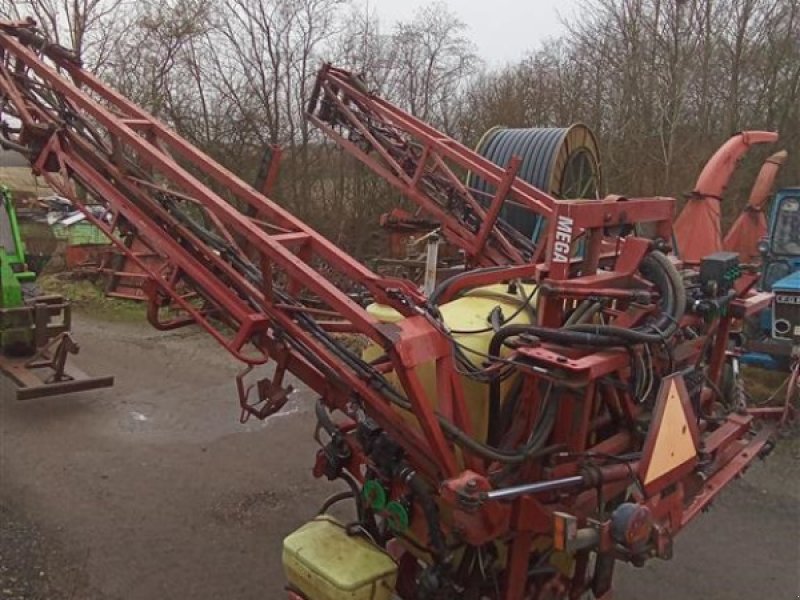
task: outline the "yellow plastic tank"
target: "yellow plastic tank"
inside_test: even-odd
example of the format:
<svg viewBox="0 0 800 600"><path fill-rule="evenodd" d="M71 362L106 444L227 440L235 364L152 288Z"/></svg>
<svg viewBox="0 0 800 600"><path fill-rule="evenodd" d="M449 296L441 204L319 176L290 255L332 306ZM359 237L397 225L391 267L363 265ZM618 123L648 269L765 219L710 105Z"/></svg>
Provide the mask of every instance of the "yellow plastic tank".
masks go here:
<svg viewBox="0 0 800 600"><path fill-rule="evenodd" d="M392 558L380 548L362 537L348 535L341 523L329 516L323 515L307 523L283 540L283 564L289 583L310 600L392 600L399 568Z"/></svg>
<svg viewBox="0 0 800 600"><path fill-rule="evenodd" d="M453 338L464 348L464 354L474 366L480 367L485 361L494 332L489 321L490 314L497 306L501 309L505 324L533 324L533 311L523 305L532 290L532 284L519 285L516 293L510 293L507 285L493 285L470 290L460 297L439 307L444 322L453 333ZM488 425L488 386L462 375L462 384L476 439L485 441ZM434 406L438 407L435 364L427 363L417 367L417 372L429 397L433 399ZM404 318L391 308L383 305L373 304L366 309L378 319L384 322L396 322ZM367 360L373 360L383 352L377 345L370 345L364 350L363 357ZM505 397L507 391L514 383L514 378L510 378L501 384L501 398ZM395 375L391 373L386 376L398 390L402 389ZM416 420L412 415L398 409L410 423L415 424ZM534 293L530 306L535 306L537 297ZM503 349L500 355L505 355L510 351Z"/></svg>

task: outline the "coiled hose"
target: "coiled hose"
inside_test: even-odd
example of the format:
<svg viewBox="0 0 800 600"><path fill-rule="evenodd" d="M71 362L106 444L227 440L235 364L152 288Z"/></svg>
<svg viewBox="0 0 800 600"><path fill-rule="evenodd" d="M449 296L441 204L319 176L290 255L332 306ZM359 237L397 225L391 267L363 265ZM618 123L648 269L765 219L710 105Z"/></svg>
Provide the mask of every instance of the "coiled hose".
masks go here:
<svg viewBox="0 0 800 600"><path fill-rule="evenodd" d="M477 152L504 169L514 155L522 160L516 176L555 197L597 197L600 185L600 160L598 147L593 134L587 126L577 123L565 128L509 128L495 127L486 132L476 147ZM538 240L542 232L543 219L538 215L520 206L508 205L502 209L501 218L529 239ZM467 185L485 199L491 198L495 192L495 187L471 172L467 178Z"/></svg>

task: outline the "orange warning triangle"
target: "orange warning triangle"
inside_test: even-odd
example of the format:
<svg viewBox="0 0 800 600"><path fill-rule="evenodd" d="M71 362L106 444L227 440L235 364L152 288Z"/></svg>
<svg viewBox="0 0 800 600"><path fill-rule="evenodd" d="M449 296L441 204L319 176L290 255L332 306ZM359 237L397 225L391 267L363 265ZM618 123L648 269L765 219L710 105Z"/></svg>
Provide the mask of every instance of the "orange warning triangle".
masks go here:
<svg viewBox="0 0 800 600"><path fill-rule="evenodd" d="M654 441L649 439L647 445L650 449L649 459L643 477L643 483L647 486L658 479L696 458L697 454L693 433L694 424L690 420L681 397L677 378L671 378L663 382L659 401L664 403L663 408L660 412L660 419L655 418L651 426L650 436L655 436Z"/></svg>

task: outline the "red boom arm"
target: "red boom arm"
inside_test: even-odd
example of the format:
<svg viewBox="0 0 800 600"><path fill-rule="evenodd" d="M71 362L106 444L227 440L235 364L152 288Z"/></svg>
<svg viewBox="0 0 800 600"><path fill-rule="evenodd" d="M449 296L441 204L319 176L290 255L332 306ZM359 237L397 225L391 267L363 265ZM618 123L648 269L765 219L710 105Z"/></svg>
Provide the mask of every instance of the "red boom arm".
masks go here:
<svg viewBox="0 0 800 600"><path fill-rule="evenodd" d="M243 413L265 418L285 403L284 373L291 371L321 395L319 423L333 438L318 455L315 473L380 485L403 511L410 507L409 533L400 541L423 551L409 553L407 586L422 580L419 556L425 556L426 585L474 585L475 598L485 581L482 551L492 555L497 576L490 584L504 600L521 600L559 591L576 598L592 586L599 595L608 591L614 561L670 555L671 537L764 449L768 435L751 436L751 416L737 410L717 417L718 403L702 378L719 379L730 323L769 302L769 296L748 300L695 283L696 275L680 273L666 256L672 234L673 199L663 198L558 201L517 177L518 159L500 167L369 92L358 77L328 66L320 72L308 110L309 119L439 222L448 240L463 250L469 266L482 267L450 281L436 300L425 297L408 281L381 278L86 71L72 53L45 40L31 22L0 24L0 87L0 145L26 154L35 172L73 203L150 277L148 317L156 327L169 328L197 323L249 367L273 361L276 374L259 382L254 402L241 376L238 382ZM490 432L486 439L475 436L464 385L463 355L437 307L467 288L520 280L537 282L536 322L519 330L503 322L489 330L495 348L471 365L489 390ZM548 221L547 234L538 246L498 219L503 202L514 202ZM335 338L340 331L368 337L382 355L369 362ZM388 305L403 316L397 323L380 323L354 296ZM125 242L133 234L162 257L163 269L150 268ZM574 558L570 574L552 570L537 543ZM469 170L496 187L494 197L481 197L461 182ZM501 375L518 377L517 399L498 398ZM435 375L435 391L425 389L420 372L428 367ZM636 236L637 225L651 223L653 240ZM107 215L97 219L87 206L103 205ZM326 413L334 409L346 415L338 425ZM623 511L608 515L604 501ZM622 519L624 539L615 538Z"/></svg>

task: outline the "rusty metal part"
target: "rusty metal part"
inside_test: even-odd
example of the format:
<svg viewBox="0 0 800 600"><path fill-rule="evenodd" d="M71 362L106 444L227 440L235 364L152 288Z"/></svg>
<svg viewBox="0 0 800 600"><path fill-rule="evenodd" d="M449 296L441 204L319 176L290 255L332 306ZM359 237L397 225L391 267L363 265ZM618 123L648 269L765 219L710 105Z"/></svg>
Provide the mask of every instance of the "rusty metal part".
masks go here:
<svg viewBox="0 0 800 600"><path fill-rule="evenodd" d="M114 376L91 377L72 365L67 364L68 355L78 354L79 348L66 330L54 336L31 357L15 357L0 355L0 371L11 379L17 387L15 392L17 400L27 400L109 387L113 386Z"/></svg>

